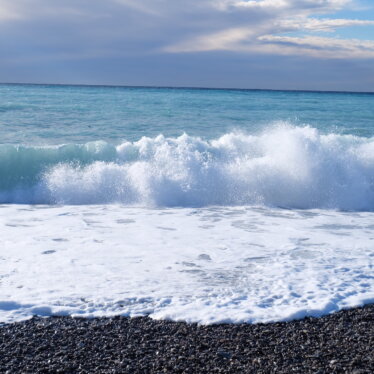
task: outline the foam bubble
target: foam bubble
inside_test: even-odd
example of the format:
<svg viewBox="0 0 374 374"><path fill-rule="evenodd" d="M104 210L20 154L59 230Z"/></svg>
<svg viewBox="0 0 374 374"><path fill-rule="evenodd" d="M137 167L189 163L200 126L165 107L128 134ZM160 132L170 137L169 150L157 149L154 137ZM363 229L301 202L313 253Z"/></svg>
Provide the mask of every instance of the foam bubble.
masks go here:
<svg viewBox="0 0 374 374"><path fill-rule="evenodd" d="M186 135L175 138L166 138L161 135L155 138L144 137L136 142L126 142L117 146L101 142L45 148L4 146L1 151L2 166L0 172L2 176L0 199L3 203L24 202L82 204L102 204L119 202L128 205L157 206L171 206L248 205L255 204L292 208L325 208L349 210L374 210L374 138L362 138L349 135L323 134L313 128L284 125L271 128L257 136L240 133L230 133L212 141Z"/></svg>

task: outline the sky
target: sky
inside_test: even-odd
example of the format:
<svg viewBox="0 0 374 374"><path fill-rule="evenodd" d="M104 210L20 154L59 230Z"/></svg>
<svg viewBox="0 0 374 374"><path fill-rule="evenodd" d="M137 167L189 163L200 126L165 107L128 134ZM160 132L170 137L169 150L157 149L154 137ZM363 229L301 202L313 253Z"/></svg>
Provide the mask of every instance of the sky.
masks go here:
<svg viewBox="0 0 374 374"><path fill-rule="evenodd" d="M0 82L31 83L92 84L238 88L358 91L374 91L374 0L0 0Z"/></svg>

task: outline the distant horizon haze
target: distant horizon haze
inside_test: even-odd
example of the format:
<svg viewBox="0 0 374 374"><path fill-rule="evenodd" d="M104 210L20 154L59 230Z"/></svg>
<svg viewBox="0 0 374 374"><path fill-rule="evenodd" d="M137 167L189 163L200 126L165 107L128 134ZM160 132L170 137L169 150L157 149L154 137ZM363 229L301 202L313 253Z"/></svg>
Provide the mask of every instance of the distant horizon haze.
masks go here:
<svg viewBox="0 0 374 374"><path fill-rule="evenodd" d="M230 87L188 86L151 85L137 85L115 84L108 84L104 83L100 84L80 83L70 83L48 82L44 83L36 82L0 82L0 85L41 86L61 86L84 87L90 87L126 88L143 89L141 88L152 89L169 89L184 90L182 89L191 90L216 90L239 91L263 91L280 92L321 93L352 94L374 94L374 87L372 91L351 91L347 90L309 89L275 88L239 87Z"/></svg>

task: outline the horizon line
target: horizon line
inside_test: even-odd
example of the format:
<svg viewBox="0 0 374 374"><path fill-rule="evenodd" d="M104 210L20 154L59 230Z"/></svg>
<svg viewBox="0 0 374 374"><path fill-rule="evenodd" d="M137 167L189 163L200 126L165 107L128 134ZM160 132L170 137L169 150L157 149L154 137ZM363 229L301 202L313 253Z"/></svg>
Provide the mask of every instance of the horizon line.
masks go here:
<svg viewBox="0 0 374 374"><path fill-rule="evenodd" d="M114 88L140 88L153 89L172 89L181 90L185 89L198 90L218 90L225 91L223 90L234 91L263 91L278 92L311 93L325 93L348 94L374 94L374 91L360 91L338 90L323 90L301 89L283 89L261 88L246 88L224 87L184 86L175 86L143 85L127 85L121 84L117 85L113 84L91 84L69 83L34 83L12 82L0 82L0 85L11 85L15 86L19 85L30 86L48 86L83 87L91 87Z"/></svg>

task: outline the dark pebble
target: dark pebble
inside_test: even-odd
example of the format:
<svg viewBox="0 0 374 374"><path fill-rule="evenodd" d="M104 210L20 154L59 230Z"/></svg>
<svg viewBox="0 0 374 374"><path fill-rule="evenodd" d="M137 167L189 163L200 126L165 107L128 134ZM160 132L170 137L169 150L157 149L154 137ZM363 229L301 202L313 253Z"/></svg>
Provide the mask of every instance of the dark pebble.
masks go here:
<svg viewBox="0 0 374 374"><path fill-rule="evenodd" d="M167 321L156 321L147 317L135 318L122 317L89 319L65 317L34 318L28 321L0 326L0 373L19 373L153 373L185 373L288 373L353 373L357 374L374 373L374 304L363 307L347 310L320 318L310 318L286 323L229 325L229 324L206 326Z"/></svg>

